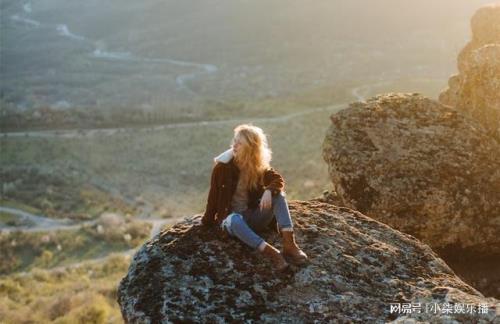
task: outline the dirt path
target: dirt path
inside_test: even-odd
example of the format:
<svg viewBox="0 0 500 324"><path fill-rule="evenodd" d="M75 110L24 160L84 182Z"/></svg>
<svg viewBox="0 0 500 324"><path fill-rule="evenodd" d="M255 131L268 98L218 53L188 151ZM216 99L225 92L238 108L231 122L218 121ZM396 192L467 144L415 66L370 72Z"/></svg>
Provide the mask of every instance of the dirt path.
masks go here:
<svg viewBox="0 0 500 324"><path fill-rule="evenodd" d="M78 229L83 226L91 226L96 224L97 220L78 222L72 221L74 220L64 219L58 220L32 214L15 208L5 207L0 207L0 211L19 217L20 223L24 225L16 226L10 226L0 225L0 232L8 233L17 231L28 232L41 232ZM152 237L160 232L161 228L166 224L175 222L175 219L147 218L147 210L153 210L151 209L145 209L135 219L151 224L152 228L150 232L150 237Z"/></svg>
<svg viewBox="0 0 500 324"><path fill-rule="evenodd" d="M69 219L53 219L41 216L31 214L25 211L14 208L0 206L0 212L8 213L14 216L18 217L18 222L19 226L0 225L0 231L7 232L17 231L32 232L44 231L59 230L75 229L84 224L89 224L96 221L82 222L78 222L77 224L73 221Z"/></svg>
<svg viewBox="0 0 500 324"><path fill-rule="evenodd" d="M233 124L248 121L248 118L236 118L234 119L190 122L167 124L149 127L130 127L108 128L96 129L74 130L47 130L39 131L17 132L10 132L0 133L4 137L24 137L47 138L88 138L96 136L109 136L130 131L136 131L140 130L145 131L156 131L168 129L188 128L197 127L206 127ZM346 106L346 103L329 106L316 108L292 113L275 117L268 117L253 119L252 122L283 122L293 118L323 111L332 111Z"/></svg>
<svg viewBox="0 0 500 324"><path fill-rule="evenodd" d="M73 269L79 267L83 265L92 264L97 264L106 260L111 256L118 255L116 256L132 257L140 247L136 247L124 251L116 252L112 252L103 256L98 257L89 259L86 259L66 265L59 266L45 270L52 271L59 271L69 269ZM165 225L172 225L179 221L179 219L142 219L142 221L146 221L153 225L150 234L150 239L157 235L161 231ZM15 274L17 275L24 276L29 275L32 271L22 271Z"/></svg>
<svg viewBox="0 0 500 324"><path fill-rule="evenodd" d="M10 16L10 19L15 23L14 26L18 24L33 29L38 29L42 28L46 30L50 33L55 33L71 42L81 43L94 49L88 55L91 59L119 62L141 63L148 64L167 64L185 68L193 71L187 71L183 73L176 75L175 80L178 87L194 97L199 95L190 87L189 82L204 75L216 73L219 69L216 65L211 64L174 59L169 57L155 58L148 58L135 55L130 52L106 50L96 45L99 43L97 40L88 38L87 36L74 33L67 24L63 23L56 24L33 20L33 8L30 0L22 6L22 11Z"/></svg>
<svg viewBox="0 0 500 324"><path fill-rule="evenodd" d="M248 121L249 118L235 118L226 120L204 121L166 124L150 127L123 127L76 130L48 130L20 132L10 132L0 133L4 137L26 137L49 138L87 138L97 136L109 136L124 132L131 130L156 131L167 129L188 128L204 126L205 127L233 124ZM349 102L344 102L338 104L304 110L284 115L273 117L266 117L253 119L252 122L267 123L275 123L284 122L294 118L310 114L327 111L334 111L347 106ZM370 95L370 91L378 86L390 84L393 81L384 81L375 83L351 88L351 93L353 97L360 101L365 100L366 96Z"/></svg>

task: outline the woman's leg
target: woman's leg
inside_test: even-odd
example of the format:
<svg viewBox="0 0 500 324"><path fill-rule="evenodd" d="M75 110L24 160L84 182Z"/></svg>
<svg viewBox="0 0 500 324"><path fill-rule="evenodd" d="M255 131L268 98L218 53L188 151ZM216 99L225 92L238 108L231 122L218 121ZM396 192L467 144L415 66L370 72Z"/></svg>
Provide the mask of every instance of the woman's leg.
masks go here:
<svg viewBox="0 0 500 324"><path fill-rule="evenodd" d="M252 209L248 209L242 213L244 219L247 223L249 227L256 231L261 231L267 228L275 216L280 230L287 230L292 231L293 227L291 218L287 202L284 193L280 193L272 198L272 208L262 211L258 208Z"/></svg>
<svg viewBox="0 0 500 324"><path fill-rule="evenodd" d="M265 241L252 230L248 225L240 214L236 213L232 213L225 218L221 225L229 234L238 238L246 244L251 247L255 249L259 248L263 249Z"/></svg>
<svg viewBox="0 0 500 324"><path fill-rule="evenodd" d="M291 219L287 203L285 197L277 198L274 206L275 212L276 217L280 232L283 239L283 255L287 261L293 264L299 265L303 264L308 261L308 256L299 248L296 242Z"/></svg>
<svg viewBox="0 0 500 324"><path fill-rule="evenodd" d="M275 268L280 271L285 270L288 266L288 264L279 251L256 234L248 225L240 214L234 213L228 215L221 225L230 235L237 237L246 244L255 249L257 249L272 262Z"/></svg>
<svg viewBox="0 0 500 324"><path fill-rule="evenodd" d="M295 234L294 236L293 226L287 202L283 193L274 197L273 196L272 207L274 215L278 224L279 230L283 239L283 255L288 262L298 265L304 264L308 260L308 256L299 248L295 240ZM267 220L266 216L262 216L266 221ZM266 226L270 223L266 222Z"/></svg>
<svg viewBox="0 0 500 324"><path fill-rule="evenodd" d="M287 201L286 202L285 194L282 192L274 197L273 198L273 211L277 221L280 231L293 231L293 226L291 217Z"/></svg>

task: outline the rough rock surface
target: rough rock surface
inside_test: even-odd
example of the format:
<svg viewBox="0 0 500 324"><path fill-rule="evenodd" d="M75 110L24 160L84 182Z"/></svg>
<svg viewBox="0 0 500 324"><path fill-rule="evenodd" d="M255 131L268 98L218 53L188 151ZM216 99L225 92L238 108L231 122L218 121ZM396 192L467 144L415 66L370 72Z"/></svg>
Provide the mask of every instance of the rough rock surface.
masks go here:
<svg viewBox="0 0 500 324"><path fill-rule="evenodd" d="M334 188L342 205L352 208L404 232L414 235L434 248L469 252L480 256L500 255L500 145L475 121L448 107L416 94L389 94L375 97L364 103L357 103L331 116L331 124L323 144L323 157L327 163Z"/></svg>
<svg viewBox="0 0 500 324"><path fill-rule="evenodd" d="M485 297L459 279L441 259L428 247L409 235L401 233L358 212L313 200L308 202L292 201L290 207L294 220L299 244L310 256L312 262L300 268L295 268L284 274L273 273L269 263L236 239L218 237L213 229L200 226L199 216L188 219L161 233L143 246L133 257L128 273L119 284L118 298L124 321L134 323L187 322L258 322L287 323L342 322L381 323L407 316L432 323L443 320L476 323L493 323L499 319L496 311L498 300ZM486 314L457 313L446 315L425 312L425 308L435 303L482 305L489 307ZM422 313L408 315L390 311L390 303L421 303ZM277 233L264 233L267 240L279 246Z"/></svg>
<svg viewBox="0 0 500 324"><path fill-rule="evenodd" d="M481 122L488 130L494 136L500 141L500 5L492 5L479 9L471 19L472 39L459 54L458 61L458 74L451 77L449 81L449 88L442 93L439 99L441 103L452 106Z"/></svg>

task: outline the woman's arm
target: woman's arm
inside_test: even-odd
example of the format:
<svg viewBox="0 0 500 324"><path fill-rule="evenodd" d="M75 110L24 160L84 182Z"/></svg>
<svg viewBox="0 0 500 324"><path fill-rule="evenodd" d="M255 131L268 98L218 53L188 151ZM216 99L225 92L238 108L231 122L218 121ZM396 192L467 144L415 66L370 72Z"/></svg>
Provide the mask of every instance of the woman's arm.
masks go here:
<svg viewBox="0 0 500 324"><path fill-rule="evenodd" d="M215 223L215 215L217 211L217 199L218 191L217 180L219 171L218 162L213 168L211 178L210 188L207 201L205 212L202 218L202 225L211 225Z"/></svg>
<svg viewBox="0 0 500 324"><path fill-rule="evenodd" d="M284 191L285 183L284 179L283 178L277 171L272 168L269 168L264 174L264 178L263 180L264 184L264 188L271 191L272 195L274 196L278 194L282 191Z"/></svg>

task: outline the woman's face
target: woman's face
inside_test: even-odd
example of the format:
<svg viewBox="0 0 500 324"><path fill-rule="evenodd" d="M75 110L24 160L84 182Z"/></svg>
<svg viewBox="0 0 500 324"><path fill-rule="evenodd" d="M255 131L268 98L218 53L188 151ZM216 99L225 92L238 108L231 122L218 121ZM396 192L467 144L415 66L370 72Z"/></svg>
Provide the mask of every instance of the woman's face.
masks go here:
<svg viewBox="0 0 500 324"><path fill-rule="evenodd" d="M240 136L235 136L233 139L232 143L232 147L234 155L236 156L243 145L243 142Z"/></svg>

